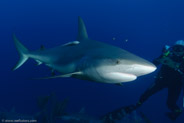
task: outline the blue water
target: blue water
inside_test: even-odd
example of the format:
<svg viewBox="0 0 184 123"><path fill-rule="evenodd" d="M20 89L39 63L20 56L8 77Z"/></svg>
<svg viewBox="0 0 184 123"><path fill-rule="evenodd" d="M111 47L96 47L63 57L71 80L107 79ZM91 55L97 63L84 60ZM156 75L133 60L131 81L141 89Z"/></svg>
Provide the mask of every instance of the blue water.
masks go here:
<svg viewBox="0 0 184 123"><path fill-rule="evenodd" d="M102 41L125 49L150 61L160 55L162 47L167 44L172 45L177 40L184 39L184 2L180 0L99 0L0 0L0 38L1 42L0 55L0 74L0 106L10 111L13 106L17 112L31 114L37 111L36 102L36 98L39 96L49 95L50 93L54 92L59 99L69 98L69 104L67 108L69 112L78 112L82 107L86 107L87 113L96 116L102 115L108 112L125 105L133 104L138 100L140 96L154 80L156 72L139 78L135 81L125 84L121 87L115 85L107 84L95 83L82 80L78 80L73 78L67 78L47 80L32 80L29 78L38 77L42 77L50 74L50 70L43 65L39 66L35 65L35 61L29 60L19 69L15 71L11 71L11 69L18 60L18 54L14 46L12 38L12 33L15 33L17 36L26 47L31 50L39 49L40 45L43 45L47 48L51 48L70 41L76 40L77 30L77 17L81 16L85 22L89 37L92 39ZM169 111L166 106L167 90L163 90L150 98L139 110L144 112L153 123L172 123L165 115L165 112ZM184 115L182 114L176 121L176 123L183 123ZM182 101L180 97L178 104L182 107ZM112 40L114 36L117 40Z"/></svg>

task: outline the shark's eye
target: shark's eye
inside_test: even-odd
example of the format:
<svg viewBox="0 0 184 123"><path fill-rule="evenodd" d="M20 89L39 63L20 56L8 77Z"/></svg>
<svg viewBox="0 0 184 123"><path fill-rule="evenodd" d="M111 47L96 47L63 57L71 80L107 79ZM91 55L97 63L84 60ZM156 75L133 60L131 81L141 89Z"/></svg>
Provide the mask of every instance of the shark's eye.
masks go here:
<svg viewBox="0 0 184 123"><path fill-rule="evenodd" d="M119 64L120 62L120 60L116 60L116 64Z"/></svg>

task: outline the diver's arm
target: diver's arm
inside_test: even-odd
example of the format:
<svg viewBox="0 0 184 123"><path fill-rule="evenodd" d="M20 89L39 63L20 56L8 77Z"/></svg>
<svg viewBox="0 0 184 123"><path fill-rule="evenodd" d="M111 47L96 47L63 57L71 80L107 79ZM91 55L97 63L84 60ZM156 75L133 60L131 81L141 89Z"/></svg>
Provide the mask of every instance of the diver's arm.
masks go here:
<svg viewBox="0 0 184 123"><path fill-rule="evenodd" d="M164 56L162 55L152 61L152 63L156 66L160 65L161 64L160 61L160 59Z"/></svg>
<svg viewBox="0 0 184 123"><path fill-rule="evenodd" d="M169 55L170 51L168 50L170 50L170 46L166 45L165 45L162 50L162 54L157 58L152 61L152 63L156 66L160 65L161 64L160 60L164 57L167 57Z"/></svg>
<svg viewBox="0 0 184 123"><path fill-rule="evenodd" d="M182 74L184 74L184 59L179 66L178 71Z"/></svg>

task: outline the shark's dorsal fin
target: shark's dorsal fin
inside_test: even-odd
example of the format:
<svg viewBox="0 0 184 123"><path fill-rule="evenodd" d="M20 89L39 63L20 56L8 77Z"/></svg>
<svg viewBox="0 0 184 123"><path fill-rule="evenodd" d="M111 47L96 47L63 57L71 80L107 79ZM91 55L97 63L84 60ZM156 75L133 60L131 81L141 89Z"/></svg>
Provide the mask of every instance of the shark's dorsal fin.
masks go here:
<svg viewBox="0 0 184 123"><path fill-rule="evenodd" d="M88 39L88 36L85 25L81 17L79 15L78 20L78 33L77 40L80 41L87 39Z"/></svg>

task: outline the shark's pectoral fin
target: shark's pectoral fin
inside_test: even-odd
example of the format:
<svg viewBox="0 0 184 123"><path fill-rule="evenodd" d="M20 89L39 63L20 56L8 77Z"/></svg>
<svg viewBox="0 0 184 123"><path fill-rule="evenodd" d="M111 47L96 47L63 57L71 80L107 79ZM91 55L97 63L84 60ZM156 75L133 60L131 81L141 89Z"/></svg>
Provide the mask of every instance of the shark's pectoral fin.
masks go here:
<svg viewBox="0 0 184 123"><path fill-rule="evenodd" d="M53 76L47 77L37 78L33 78L36 79L52 79L57 78L70 77L73 75L82 75L82 72L75 72L71 73L62 75Z"/></svg>
<svg viewBox="0 0 184 123"><path fill-rule="evenodd" d="M72 46L77 45L81 42L77 41L73 41L62 45L63 46Z"/></svg>

